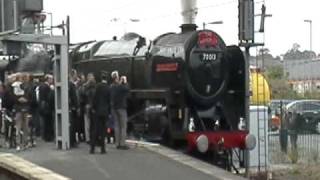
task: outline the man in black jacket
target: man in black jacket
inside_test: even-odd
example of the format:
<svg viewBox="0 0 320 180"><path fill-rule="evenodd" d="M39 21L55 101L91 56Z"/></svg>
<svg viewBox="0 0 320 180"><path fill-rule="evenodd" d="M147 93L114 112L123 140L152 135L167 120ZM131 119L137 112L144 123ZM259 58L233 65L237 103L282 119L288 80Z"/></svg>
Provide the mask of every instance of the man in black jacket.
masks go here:
<svg viewBox="0 0 320 180"><path fill-rule="evenodd" d="M45 76L45 82L44 82L40 85L39 86L38 90L39 106L40 118L41 116L40 123L40 129L42 138L46 141L53 141L54 139L54 124L53 115L54 101L52 97L54 97L54 91L52 87L53 85L53 76L49 74Z"/></svg>
<svg viewBox="0 0 320 180"><path fill-rule="evenodd" d="M79 104L77 96L77 91L76 87L75 82L69 81L69 110L70 114L69 118L70 124L70 146L73 147L77 147L78 144L77 139L76 132L77 134L77 125L79 108Z"/></svg>
<svg viewBox="0 0 320 180"><path fill-rule="evenodd" d="M92 109L94 114L94 118L89 119L91 120L90 126L91 136L90 140L91 144L90 153L93 154L96 144L98 139L98 143L101 147L101 154L105 154L106 153L105 146L106 126L106 122L108 118L110 106L109 104L110 102L110 96L109 87L107 83L107 77L104 73L101 76L101 82L98 83L96 87L96 91L92 102Z"/></svg>

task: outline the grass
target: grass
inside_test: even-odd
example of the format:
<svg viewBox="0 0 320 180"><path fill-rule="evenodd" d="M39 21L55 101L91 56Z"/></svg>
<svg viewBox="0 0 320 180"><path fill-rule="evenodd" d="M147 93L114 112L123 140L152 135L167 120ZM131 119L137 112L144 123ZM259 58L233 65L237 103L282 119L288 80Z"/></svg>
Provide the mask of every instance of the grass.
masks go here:
<svg viewBox="0 0 320 180"><path fill-rule="evenodd" d="M291 163L296 164L298 162L299 156L298 149L292 149L292 150L288 152L288 156L291 161Z"/></svg>

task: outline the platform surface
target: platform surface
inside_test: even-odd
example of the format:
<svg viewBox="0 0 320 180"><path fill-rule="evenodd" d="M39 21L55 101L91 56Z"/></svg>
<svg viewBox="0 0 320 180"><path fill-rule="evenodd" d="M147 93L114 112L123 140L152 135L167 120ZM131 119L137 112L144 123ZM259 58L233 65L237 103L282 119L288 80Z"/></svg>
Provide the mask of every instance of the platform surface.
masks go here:
<svg viewBox="0 0 320 180"><path fill-rule="evenodd" d="M191 167L185 165L160 154L151 151L144 147L133 147L129 150L117 150L114 145L107 145L107 154L102 155L99 148L96 149L95 155L89 154L89 146L84 143L80 144L79 147L66 151L56 150L54 143L39 142L37 147L19 152L2 148L1 147L0 152L12 153L36 164L75 180L100 180L104 179L123 180L129 179L132 180L165 180L169 179L180 180L192 179L203 180L214 180L215 178Z"/></svg>

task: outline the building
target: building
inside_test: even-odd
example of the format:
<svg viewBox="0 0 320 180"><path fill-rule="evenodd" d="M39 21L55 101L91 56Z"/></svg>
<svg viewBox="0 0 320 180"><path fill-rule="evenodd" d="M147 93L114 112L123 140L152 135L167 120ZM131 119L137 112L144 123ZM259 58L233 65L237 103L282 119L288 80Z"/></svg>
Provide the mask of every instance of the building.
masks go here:
<svg viewBox="0 0 320 180"><path fill-rule="evenodd" d="M320 60L318 57L318 59L296 60L285 60L283 64L284 68L284 72L293 88L296 92L303 94L306 92L315 91L320 91L320 71L318 70L320 66Z"/></svg>

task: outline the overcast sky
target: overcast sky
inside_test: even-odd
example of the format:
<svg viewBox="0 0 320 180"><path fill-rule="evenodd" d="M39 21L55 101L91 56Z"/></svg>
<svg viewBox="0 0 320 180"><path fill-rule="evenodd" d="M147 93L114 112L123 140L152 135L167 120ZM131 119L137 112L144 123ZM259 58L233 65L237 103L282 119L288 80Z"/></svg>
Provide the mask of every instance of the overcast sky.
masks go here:
<svg viewBox="0 0 320 180"><path fill-rule="evenodd" d="M179 26L182 22L180 0L92 0L88 1L82 0L44 0L44 7L45 11L53 13L53 23L56 25L60 23L69 15L71 20L71 43L93 40L98 40L111 39L112 36L116 35L120 37L125 32L136 32L151 39L165 32L179 32ZM310 45L309 24L304 22L304 18L313 20L313 50L320 54L320 15L319 11L320 4L318 0L265 0L268 14L272 14L272 17L266 19L265 30L265 46L270 49L273 55L281 55L291 48L293 43L297 43L301 45L301 50L310 50ZM234 44L238 44L238 0L198 0L197 4L198 10L196 21L199 27L202 28L202 23L222 20L224 23L220 25L208 25L207 28L215 31L221 35L228 45ZM256 14L260 13L261 4L262 0L255 0L256 8ZM262 35L257 32L256 41L260 42L263 41ZM130 22L130 19L139 19L139 22ZM116 22L111 22L115 18L120 19ZM259 23L260 19L257 17L255 22Z"/></svg>

